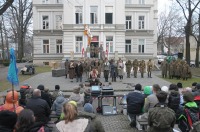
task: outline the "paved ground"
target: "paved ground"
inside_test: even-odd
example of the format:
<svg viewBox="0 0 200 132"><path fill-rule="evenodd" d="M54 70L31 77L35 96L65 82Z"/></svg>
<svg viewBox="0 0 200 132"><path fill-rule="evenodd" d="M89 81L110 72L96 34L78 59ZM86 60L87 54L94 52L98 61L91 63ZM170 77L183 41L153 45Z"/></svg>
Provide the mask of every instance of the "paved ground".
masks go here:
<svg viewBox="0 0 200 132"><path fill-rule="evenodd" d="M75 86L79 85L79 81L78 84L74 78L74 82L70 82L70 80L69 79L65 79L65 77L52 77L51 71L46 73L42 73L34 76L23 82L20 82L20 86L25 83L27 83L33 87L34 88L38 88L36 87L40 84L43 84L48 88L51 90L54 90L54 86L57 84L59 84L61 88L61 90L72 90L74 86ZM123 115L119 113L119 115L111 116L103 116L98 114L97 118L100 119L106 131L107 132L137 132L137 130L130 127L129 125L129 121L127 117L128 116ZM160 74L159 73L157 70L152 76L154 78L147 78L146 73L143 79L139 75L138 78L133 78L133 76L130 78L126 78L126 76L124 76L124 79L121 83L118 78L117 81L118 82L113 82L112 85L115 91L116 90L130 90L133 88L131 87L127 88L127 84L123 84L126 83L131 83L135 84L139 83L143 85L144 86L150 86L154 84L158 84L161 86L169 86L170 83L155 76L156 74ZM96 110L97 103L97 99L95 99L93 103L93 105L95 108ZM128 93L128 91L123 91L125 92L117 92L114 94L121 94ZM121 110L121 106L117 105L118 106L118 111L120 111ZM83 79L83 82L87 81L86 80L85 76ZM103 78L99 79L104 83L104 79ZM120 98L117 99L117 104L119 103ZM16 87L16 89L19 89L19 87ZM111 81L110 77L109 80L110 81ZM107 102L106 100L103 102Z"/></svg>

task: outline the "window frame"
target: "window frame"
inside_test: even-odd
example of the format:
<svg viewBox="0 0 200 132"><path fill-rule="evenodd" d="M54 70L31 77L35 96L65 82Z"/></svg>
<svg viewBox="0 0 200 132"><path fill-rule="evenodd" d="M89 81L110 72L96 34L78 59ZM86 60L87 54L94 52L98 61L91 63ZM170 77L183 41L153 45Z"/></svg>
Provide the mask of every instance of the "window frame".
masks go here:
<svg viewBox="0 0 200 132"><path fill-rule="evenodd" d="M128 30L132 29L132 16L124 16L126 17L125 21L126 19L126 29ZM127 20L127 17L130 17L130 20ZM127 27L128 27L128 28L127 29Z"/></svg>
<svg viewBox="0 0 200 132"><path fill-rule="evenodd" d="M126 39L125 42L125 53L131 53L132 51L132 40L130 39ZM130 43L127 43L127 41L130 41Z"/></svg>
<svg viewBox="0 0 200 132"><path fill-rule="evenodd" d="M75 51L74 49L75 53L81 53L82 52L83 40L83 36L75 36ZM77 40L78 37L82 38L81 39L81 41ZM78 46L78 50L77 52L77 48Z"/></svg>
<svg viewBox="0 0 200 132"><path fill-rule="evenodd" d="M138 39L138 53L145 53L145 49L146 45L145 47L146 43L146 40L144 39ZM140 40L143 40L143 44L140 43Z"/></svg>
<svg viewBox="0 0 200 132"><path fill-rule="evenodd" d="M106 49L108 49L108 53L114 53L114 37L113 36L106 36ZM113 38L111 40L109 40L107 38L111 37L110 38ZM111 45L113 45L111 46ZM111 48L112 47L112 48Z"/></svg>
<svg viewBox="0 0 200 132"><path fill-rule="evenodd" d="M138 15L138 29L143 30L145 29L145 16L144 15L140 15L139 17ZM140 17L143 17L143 20L140 20Z"/></svg>
<svg viewBox="0 0 200 132"><path fill-rule="evenodd" d="M75 24L83 24L83 6L75 6ZM78 9L76 8L81 8L81 12L77 11Z"/></svg>
<svg viewBox="0 0 200 132"><path fill-rule="evenodd" d="M113 24L113 13L110 12L106 12L108 13L105 13L105 24ZM112 20L111 20L112 22L108 22L107 20L109 19L106 19L108 14L112 15L111 19L112 18ZM109 16L108 15L108 17L109 17Z"/></svg>
<svg viewBox="0 0 200 132"><path fill-rule="evenodd" d="M90 24L98 24L98 6L90 6L90 20ZM96 12L92 12L92 9L91 8L96 8ZM93 17L92 18L92 16L93 16ZM92 19L93 19L93 20L92 21Z"/></svg>
<svg viewBox="0 0 200 132"><path fill-rule="evenodd" d="M42 0L42 4L48 4L49 0Z"/></svg>
<svg viewBox="0 0 200 132"><path fill-rule="evenodd" d="M43 54L49 54L50 52L50 40L48 39L44 39L42 40ZM44 41L48 41L48 45L47 43L44 43Z"/></svg>
<svg viewBox="0 0 200 132"><path fill-rule="evenodd" d="M145 5L145 0L139 0L139 4L143 5L144 3Z"/></svg>
<svg viewBox="0 0 200 132"><path fill-rule="evenodd" d="M49 19L49 15L42 15L42 29L45 30L49 30L50 26L49 28ZM46 20L44 20L44 17L47 17L48 19ZM47 26L47 24L48 24L48 25Z"/></svg>
<svg viewBox="0 0 200 132"><path fill-rule="evenodd" d="M63 40L62 39L56 39L56 51L57 54L61 54L63 51ZM61 43L57 43L59 40L61 40Z"/></svg>
<svg viewBox="0 0 200 132"><path fill-rule="evenodd" d="M56 29L61 29L62 24L61 26L62 23L62 19L63 19L62 15L55 15L56 19L55 20L55 24L56 28L55 26ZM57 18L58 17L61 16L61 20L59 22Z"/></svg>

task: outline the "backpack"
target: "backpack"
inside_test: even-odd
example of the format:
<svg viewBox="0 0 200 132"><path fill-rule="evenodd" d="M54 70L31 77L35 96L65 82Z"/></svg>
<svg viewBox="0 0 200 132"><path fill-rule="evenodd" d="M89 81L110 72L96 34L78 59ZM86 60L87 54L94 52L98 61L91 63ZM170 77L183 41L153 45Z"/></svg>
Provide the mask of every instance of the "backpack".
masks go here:
<svg viewBox="0 0 200 132"><path fill-rule="evenodd" d="M200 106L200 95L198 95L194 97L194 103L195 101L197 105Z"/></svg>
<svg viewBox="0 0 200 132"><path fill-rule="evenodd" d="M175 114L178 109L180 104L180 94L176 93L178 94L170 93L168 101L170 101L168 103L168 107L172 109L173 111L174 109Z"/></svg>

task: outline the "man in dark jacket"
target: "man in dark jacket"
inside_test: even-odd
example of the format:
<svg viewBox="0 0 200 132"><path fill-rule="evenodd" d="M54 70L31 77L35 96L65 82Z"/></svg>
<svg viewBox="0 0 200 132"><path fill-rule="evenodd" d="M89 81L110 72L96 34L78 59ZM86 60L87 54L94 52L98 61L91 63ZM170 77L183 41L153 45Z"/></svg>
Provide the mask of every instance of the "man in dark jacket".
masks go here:
<svg viewBox="0 0 200 132"><path fill-rule="evenodd" d="M76 64L75 68L76 80L78 83L79 79L81 83L82 81L83 67L82 63L80 61Z"/></svg>
<svg viewBox="0 0 200 132"><path fill-rule="evenodd" d="M39 89L41 92L41 99L45 100L48 104L51 109L52 103L52 102L49 95L48 94L44 92L44 85L40 85L36 88Z"/></svg>
<svg viewBox="0 0 200 132"><path fill-rule="evenodd" d="M134 92L130 92L127 96L127 112L129 116L131 119L131 124L129 124L133 127L135 127L136 115L142 114L142 109L144 105L144 102L145 96L141 93L142 87L140 84L136 84Z"/></svg>
<svg viewBox="0 0 200 132"><path fill-rule="evenodd" d="M8 110L4 111L5 110L1 111L0 112L0 132L13 132L13 131L15 127L15 125L17 121L17 114L15 112L7 111Z"/></svg>
<svg viewBox="0 0 200 132"><path fill-rule="evenodd" d="M148 132L173 132L173 128L176 121L176 119L174 111L172 109L168 108L166 102L165 104L168 95L167 94L166 92L162 91L161 91L156 94L156 95L158 99L159 103L153 108L149 110L148 121L148 125L150 126L148 130Z"/></svg>
<svg viewBox="0 0 200 132"><path fill-rule="evenodd" d="M26 104L26 95L29 94L30 90L31 87L27 84L25 84L21 86L20 89L20 97L19 101L20 105L21 105L25 106Z"/></svg>
<svg viewBox="0 0 200 132"><path fill-rule="evenodd" d="M33 92L33 97L27 101L26 109L27 107L27 109L31 109L34 113L34 115L36 118L36 122L43 122L44 124L48 124L47 123L49 120L49 116L51 112L50 108L48 104L45 100L41 99L41 91L39 89L35 89Z"/></svg>

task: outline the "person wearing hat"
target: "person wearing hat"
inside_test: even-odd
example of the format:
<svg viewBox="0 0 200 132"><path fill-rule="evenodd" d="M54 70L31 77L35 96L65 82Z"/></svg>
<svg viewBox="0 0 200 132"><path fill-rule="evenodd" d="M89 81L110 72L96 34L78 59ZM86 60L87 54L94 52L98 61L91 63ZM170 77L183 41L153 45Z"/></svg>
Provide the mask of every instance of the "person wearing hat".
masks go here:
<svg viewBox="0 0 200 132"><path fill-rule="evenodd" d="M66 79L69 71L69 63L68 59L66 59L65 64L65 73Z"/></svg>
<svg viewBox="0 0 200 132"><path fill-rule="evenodd" d="M19 100L18 92L16 91L9 91L6 96L5 102L6 103L0 106L0 111L7 110L14 112L16 112L18 115L24 108L20 106L19 107L18 98ZM13 96L14 94L14 98L13 100Z"/></svg>
<svg viewBox="0 0 200 132"><path fill-rule="evenodd" d="M13 132L15 127L15 125L17 121L17 114L14 112L12 112L8 110L2 110L4 111L0 111L0 132Z"/></svg>
<svg viewBox="0 0 200 132"><path fill-rule="evenodd" d="M41 92L41 98L47 102L50 108L51 108L52 104L52 101L49 95L44 91L45 89L44 85L40 84L39 86L38 84L37 90L38 88Z"/></svg>
<svg viewBox="0 0 200 132"><path fill-rule="evenodd" d="M80 96L80 86L76 86L75 88L74 86L73 92L69 98L70 101L74 101L77 102L78 105L82 105L84 101L83 97L84 98L81 94Z"/></svg>
<svg viewBox="0 0 200 132"><path fill-rule="evenodd" d="M64 95L62 91L59 91L58 93L58 97L56 99L53 103L52 107L52 111L55 111L56 115L59 116L61 115L63 106L64 103L68 102L68 100L64 98Z"/></svg>
<svg viewBox="0 0 200 132"><path fill-rule="evenodd" d="M185 92L183 95L184 103L184 107L180 107L180 114L178 120L179 122L179 126L178 124L179 129L183 132L189 132L191 130L192 126L192 124L197 123L195 122L199 121L199 109L198 105L194 102L194 97L192 93L190 92Z"/></svg>
<svg viewBox="0 0 200 132"><path fill-rule="evenodd" d="M20 97L19 101L20 105L25 106L26 104L26 95L30 93L31 89L30 91L31 87L32 86L30 86L26 83L24 84L20 87Z"/></svg>

